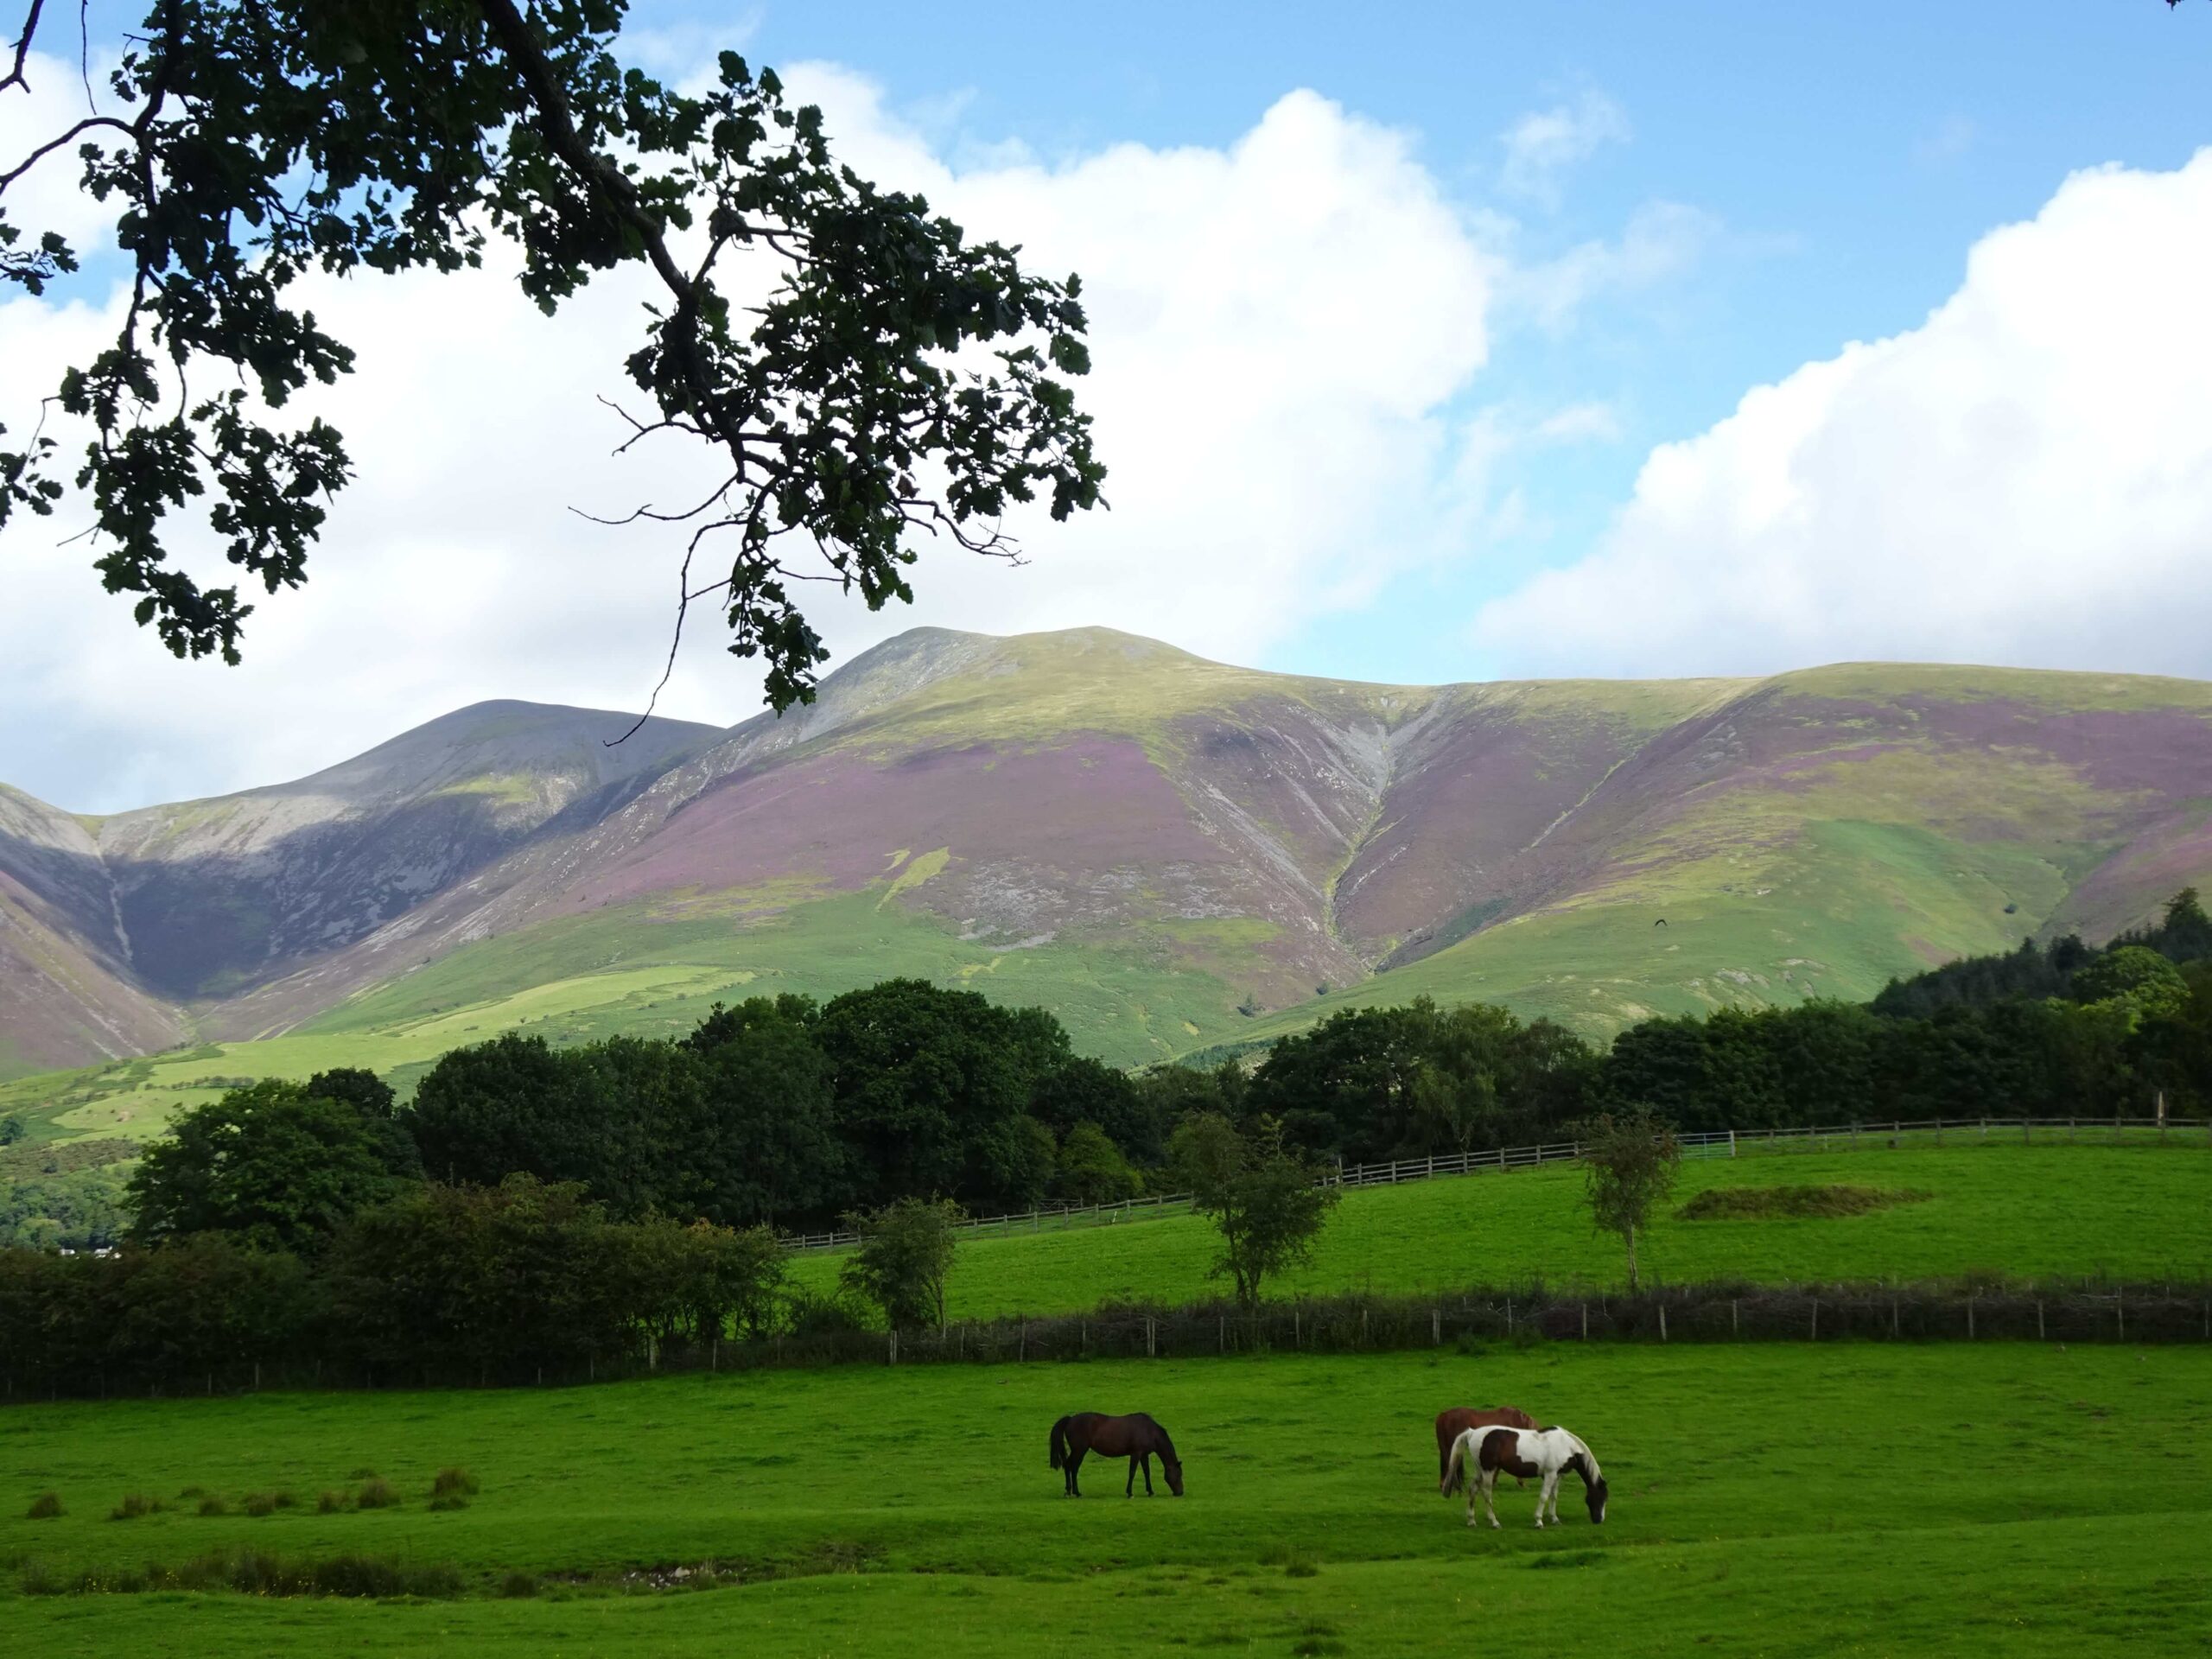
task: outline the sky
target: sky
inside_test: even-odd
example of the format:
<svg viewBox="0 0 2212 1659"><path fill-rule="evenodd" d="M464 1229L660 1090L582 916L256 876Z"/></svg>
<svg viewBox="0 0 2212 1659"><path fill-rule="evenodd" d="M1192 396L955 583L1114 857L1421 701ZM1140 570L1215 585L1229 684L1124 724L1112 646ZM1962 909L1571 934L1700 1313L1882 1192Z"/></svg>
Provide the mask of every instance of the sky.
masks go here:
<svg viewBox="0 0 2212 1659"><path fill-rule="evenodd" d="M1266 669L1383 681L1769 673L1837 660L1937 660L2212 677L2212 4L2034 0L2006 7L1725 4L1001 7L635 3L624 50L656 73L695 77L725 45L779 68L855 168L1085 282L1096 369L1084 383L1112 505L1065 525L1017 521L1028 562L1018 568L925 550L913 605L874 613L825 589L809 611L839 659L918 623L995 632L1103 624ZM600 528L582 517L671 499L687 478L674 457L610 454L623 435L596 397L618 391L646 292L631 278L604 279L549 321L515 292L512 260L478 273L315 283L306 297L360 356L360 371L312 405L346 431L360 476L335 505L304 589L260 600L239 668L172 661L96 582L80 505L0 533L0 779L73 811L104 812L300 776L461 704L491 697L641 708L665 653L680 545L667 531ZM0 417L16 435L113 313L116 263L93 258L78 283L0 305ZM725 725L760 710L759 668L726 655L711 621L694 627L660 711ZM35 60L32 97L0 93L0 159L83 103L74 64ZM99 219L62 168L10 193L11 217L96 239Z"/></svg>

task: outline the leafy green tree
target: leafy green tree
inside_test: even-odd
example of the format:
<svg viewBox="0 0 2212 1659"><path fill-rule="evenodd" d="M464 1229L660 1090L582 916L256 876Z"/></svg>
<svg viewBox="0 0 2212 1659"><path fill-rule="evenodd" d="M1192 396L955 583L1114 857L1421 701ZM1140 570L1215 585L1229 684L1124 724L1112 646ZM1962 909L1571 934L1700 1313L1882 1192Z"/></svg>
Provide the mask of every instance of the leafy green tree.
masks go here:
<svg viewBox="0 0 2212 1659"><path fill-rule="evenodd" d="M1681 1154L1671 1125L1647 1109L1631 1109L1600 1116L1584 1133L1585 1198L1598 1230L1618 1234L1624 1244L1630 1288L1639 1287L1637 1236L1647 1228L1652 1212L1672 1192Z"/></svg>
<svg viewBox="0 0 2212 1659"><path fill-rule="evenodd" d="M2133 1017L2177 1014L2188 1001L2188 986L2176 965L2158 951L2144 945L2120 945L2084 965L2073 975L2071 991L2074 1000L2083 1004L2112 1004L2124 1007Z"/></svg>
<svg viewBox="0 0 2212 1659"><path fill-rule="evenodd" d="M270 1079L230 1092L216 1103L194 1109L178 1118L168 1138L149 1146L128 1187L136 1216L131 1236L144 1243L202 1232L224 1232L255 1244L308 1253L317 1252L347 1215L391 1198L408 1179L404 1168L394 1168L388 1140L348 1103L315 1097L301 1084Z"/></svg>
<svg viewBox="0 0 2212 1659"><path fill-rule="evenodd" d="M926 1194L947 1194L978 1205L1028 1205L1045 1191L1051 1174L1049 1133L1040 1137L1027 1110L1039 1077L1066 1062L1066 1037L1048 1014L1003 1010L974 992L946 990L922 980L892 980L837 997L824 1006L813 1033L834 1077L836 1122L865 1204Z"/></svg>
<svg viewBox="0 0 2212 1659"><path fill-rule="evenodd" d="M702 1118L683 1157L683 1176L664 1207L734 1226L834 1215L850 1193L851 1174L835 1122L835 1096L830 1065L809 1031L779 1000L775 1005L757 998L709 1018L719 1039L696 1051Z"/></svg>
<svg viewBox="0 0 2212 1659"><path fill-rule="evenodd" d="M525 1173L554 1181L584 1179L603 1162L607 1105L600 1092L601 1075L535 1036L512 1033L448 1052L422 1077L406 1116L428 1174L435 1180L495 1185L511 1173Z"/></svg>
<svg viewBox="0 0 2212 1659"><path fill-rule="evenodd" d="M777 76L722 52L711 86L684 92L625 67L615 55L626 0L451 0L336 5L316 0L151 0L94 110L0 162L0 213L22 180L76 163L83 197L105 207L130 272L113 342L62 377L56 410L86 433L77 480L92 499L101 578L176 655L237 660L248 605L173 564L168 515L201 503L229 562L270 592L301 582L329 499L354 476L344 439L327 422L290 417L293 394L352 372L355 354L293 297L302 276L475 266L493 235L520 250L522 290L549 314L602 270L640 266L660 290L626 368L645 406L627 421L632 438L691 443L716 477L697 507L630 515L686 526L685 601L710 596L725 610L737 655L766 657L772 702L807 699L825 650L789 594L794 579L823 575L875 606L906 598L916 528L986 556L1013 551L995 526L1009 506L1042 498L1056 519L1096 505L1103 474L1067 382L1089 367L1077 282L1040 280L998 243L973 243L919 197L880 190L833 161L817 109L789 106ZM55 227L0 219L0 280L33 296L79 276L77 253ZM55 440L42 432L0 454L0 518L52 512L64 493ZM23 83L47 7L18 0L24 21L0 91ZM690 564L726 542L718 579L692 588ZM823 566L791 567L783 548L819 549Z"/></svg>
<svg viewBox="0 0 2212 1659"><path fill-rule="evenodd" d="M1074 1204L1103 1205L1135 1197L1142 1191L1143 1180L1105 1131L1094 1122L1078 1122L1068 1130L1058 1148L1056 1179L1059 1194Z"/></svg>
<svg viewBox="0 0 2212 1659"><path fill-rule="evenodd" d="M1432 1046L1439 1015L1433 1001L1424 996L1404 1007L1340 1010L1310 1032L1281 1039L1253 1075L1249 1111L1278 1120L1288 1141L1315 1154L1336 1155L1352 1161L1378 1160L1414 1154L1425 1146L1415 1089Z"/></svg>
<svg viewBox="0 0 2212 1659"><path fill-rule="evenodd" d="M840 1287L879 1306L893 1330L907 1331L944 1326L946 1286L955 1258L956 1228L961 1218L961 1209L950 1201L904 1198L874 1211L856 1213L849 1221L861 1240L840 1268Z"/></svg>
<svg viewBox="0 0 2212 1659"><path fill-rule="evenodd" d="M1030 1112L1063 1138L1077 1125L1088 1122L1103 1132L1128 1157L1147 1164L1156 1163L1164 1154L1166 1130L1180 1113L1162 1116L1155 1110L1154 1100L1128 1074L1087 1056L1072 1056L1040 1076L1033 1093Z"/></svg>
<svg viewBox="0 0 2212 1659"><path fill-rule="evenodd" d="M0 1116L0 1147L12 1146L23 1140L28 1133L28 1128L20 1114L11 1113Z"/></svg>
<svg viewBox="0 0 2212 1659"><path fill-rule="evenodd" d="M1266 1281L1290 1265L1305 1261L1341 1192L1338 1186L1320 1184L1318 1169L1285 1145L1279 1127L1262 1118L1248 1133L1217 1114L1197 1114L1179 1127L1170 1144L1171 1166L1192 1194L1194 1208L1212 1219L1221 1237L1221 1251L1210 1273L1230 1281L1236 1302L1248 1309L1256 1309Z"/></svg>

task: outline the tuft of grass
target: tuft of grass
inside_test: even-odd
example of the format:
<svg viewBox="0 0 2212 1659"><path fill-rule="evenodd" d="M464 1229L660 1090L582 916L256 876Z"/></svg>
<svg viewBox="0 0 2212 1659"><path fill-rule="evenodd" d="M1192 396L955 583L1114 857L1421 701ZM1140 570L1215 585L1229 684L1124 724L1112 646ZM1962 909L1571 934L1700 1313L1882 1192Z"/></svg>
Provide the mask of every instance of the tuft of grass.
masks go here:
<svg viewBox="0 0 2212 1659"><path fill-rule="evenodd" d="M241 1508L247 1516L257 1518L265 1517L273 1514L278 1506L274 1493L255 1493L242 1500Z"/></svg>
<svg viewBox="0 0 2212 1659"><path fill-rule="evenodd" d="M537 1592L538 1586L537 1579L531 1574L518 1571L512 1571L506 1573L500 1582L499 1593L505 1599L516 1599L533 1598Z"/></svg>
<svg viewBox="0 0 2212 1659"><path fill-rule="evenodd" d="M439 1469L434 1479L432 1492L434 1497L460 1497L464 1498L475 1496L480 1491L478 1480L465 1468L448 1466Z"/></svg>
<svg viewBox="0 0 2212 1659"><path fill-rule="evenodd" d="M1927 1201L1933 1194L1915 1189L1888 1189L1848 1184L1711 1188L1699 1193L1675 1212L1684 1220L1798 1219L1857 1216L1899 1205Z"/></svg>
<svg viewBox="0 0 2212 1659"><path fill-rule="evenodd" d="M316 1513L327 1515L342 1512L346 1503L346 1495L342 1491L326 1489L320 1493L316 1504Z"/></svg>
<svg viewBox="0 0 2212 1659"><path fill-rule="evenodd" d="M361 1466L350 1471L347 1477L349 1480L359 1481L375 1479L378 1478L378 1471L372 1467Z"/></svg>
<svg viewBox="0 0 2212 1659"><path fill-rule="evenodd" d="M1317 1575L1319 1569L1297 1545L1287 1542L1278 1542L1268 1546L1262 1551L1259 1560L1262 1566L1281 1567L1287 1577L1309 1578Z"/></svg>
<svg viewBox="0 0 2212 1659"><path fill-rule="evenodd" d="M110 1520L130 1520L161 1512L168 1507L160 1500L142 1493L127 1494L110 1513Z"/></svg>
<svg viewBox="0 0 2212 1659"><path fill-rule="evenodd" d="M463 1510L468 1507L469 1499L456 1493L433 1497L426 1507L433 1512L445 1512Z"/></svg>
<svg viewBox="0 0 2212 1659"><path fill-rule="evenodd" d="M214 1517L225 1516L229 1512L229 1508L223 1497L219 1495L208 1494L201 1497L197 1507L197 1514L201 1516Z"/></svg>
<svg viewBox="0 0 2212 1659"><path fill-rule="evenodd" d="M398 1492L391 1484L381 1478L372 1476L363 1483L354 1498L356 1508L365 1510L385 1509L397 1505L401 1501Z"/></svg>
<svg viewBox="0 0 2212 1659"><path fill-rule="evenodd" d="M178 1501L182 1502L196 1500L207 1497L207 1489L198 1484L194 1484L182 1489L178 1495Z"/></svg>
<svg viewBox="0 0 2212 1659"><path fill-rule="evenodd" d="M58 1493L49 1491L41 1494L33 1500L27 1512L27 1518L34 1520L59 1518L67 1512Z"/></svg>

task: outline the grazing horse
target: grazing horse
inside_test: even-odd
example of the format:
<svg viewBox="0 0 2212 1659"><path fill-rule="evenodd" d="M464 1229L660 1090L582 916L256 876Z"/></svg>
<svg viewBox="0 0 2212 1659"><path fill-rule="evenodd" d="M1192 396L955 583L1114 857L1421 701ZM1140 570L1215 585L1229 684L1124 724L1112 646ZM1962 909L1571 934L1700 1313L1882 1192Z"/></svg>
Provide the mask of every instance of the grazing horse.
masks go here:
<svg viewBox="0 0 2212 1659"><path fill-rule="evenodd" d="M1440 1483L1446 1478L1452 1446L1459 1434L1467 1429L1487 1427L1507 1427L1533 1430L1539 1427L1535 1420L1525 1412L1508 1405L1489 1409L1455 1408L1442 1412L1435 1418L1435 1432L1439 1455Z"/></svg>
<svg viewBox="0 0 2212 1659"><path fill-rule="evenodd" d="M1171 1493L1183 1497L1182 1464L1166 1430L1146 1413L1114 1416L1086 1412L1064 1416L1053 1424L1049 1438L1050 1468L1064 1471L1066 1496L1080 1497L1077 1474L1086 1454L1129 1459L1129 1473L1124 1497L1132 1497L1137 1472L1141 1465L1148 1496L1154 1495L1149 1459L1157 1454Z"/></svg>
<svg viewBox="0 0 2212 1659"><path fill-rule="evenodd" d="M1609 1489L1590 1447L1570 1432L1556 1427L1536 1430L1495 1427L1465 1429L1455 1440L1440 1487L1449 1497L1464 1482L1467 1490L1467 1525L1475 1527L1474 1503L1478 1489L1493 1529L1500 1526L1491 1497L1499 1472L1541 1479L1535 1525L1543 1527L1548 1507L1554 1524L1559 1522L1556 1493L1561 1474L1572 1469L1583 1481L1592 1523L1602 1524L1605 1517Z"/></svg>

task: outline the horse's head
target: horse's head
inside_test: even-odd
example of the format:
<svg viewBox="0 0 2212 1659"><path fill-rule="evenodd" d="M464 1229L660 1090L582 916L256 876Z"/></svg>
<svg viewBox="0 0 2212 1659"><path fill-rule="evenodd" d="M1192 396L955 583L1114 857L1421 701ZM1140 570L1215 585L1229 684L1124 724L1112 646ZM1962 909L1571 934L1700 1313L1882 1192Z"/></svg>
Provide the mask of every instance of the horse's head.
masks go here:
<svg viewBox="0 0 2212 1659"><path fill-rule="evenodd" d="M1172 1494L1179 1498L1184 1496L1183 1465L1179 1460L1169 1456L1163 1456L1161 1460L1163 1471Z"/></svg>
<svg viewBox="0 0 2212 1659"><path fill-rule="evenodd" d="M1586 1499L1592 1524L1601 1524L1605 1522L1609 1494L1608 1485L1604 1478L1601 1476L1586 1483Z"/></svg>

